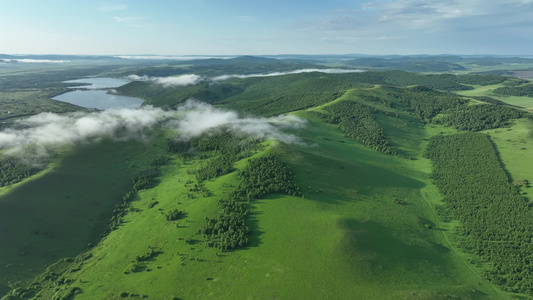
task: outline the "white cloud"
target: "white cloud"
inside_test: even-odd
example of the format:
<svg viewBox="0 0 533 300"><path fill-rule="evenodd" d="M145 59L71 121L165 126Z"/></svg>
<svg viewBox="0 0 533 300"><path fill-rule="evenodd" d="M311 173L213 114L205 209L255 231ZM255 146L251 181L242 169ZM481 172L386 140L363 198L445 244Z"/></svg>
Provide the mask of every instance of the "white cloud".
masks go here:
<svg viewBox="0 0 533 300"><path fill-rule="evenodd" d="M238 16L237 19L241 21L248 22L256 22L256 19L254 17L250 16Z"/></svg>
<svg viewBox="0 0 533 300"><path fill-rule="evenodd" d="M10 155L22 154L26 155L25 151L28 147L44 156L51 151L65 146L96 141L102 138L123 139L149 139L151 129L160 125L177 133L181 139L189 139L198 136L215 128L224 127L237 134L249 135L263 139L274 139L281 142L304 144L299 138L291 134L283 133L283 129L291 128L295 129L305 127L306 121L290 115L267 118L256 118L252 117L242 118L235 112L214 107L208 104L189 99L175 111L167 111L149 106L138 109L122 109L108 110L100 112L64 114L42 113L16 122L18 129L11 128L0 131L0 149L10 148L2 153Z"/></svg>
<svg viewBox="0 0 533 300"><path fill-rule="evenodd" d="M202 82L203 78L199 76L194 74L190 74L178 76L162 77L152 77L144 75L140 76L134 74L126 77L128 79L134 81L153 82L160 85L164 87L170 87L195 85Z"/></svg>
<svg viewBox="0 0 533 300"><path fill-rule="evenodd" d="M261 74L234 74L217 76L210 79L214 81L221 81L233 78L242 78L240 79L255 77L267 77L280 76L292 74L296 74L316 72L331 74L355 73L359 72L363 72L363 70L355 69L301 69L292 71L284 72L276 72Z"/></svg>
<svg viewBox="0 0 533 300"><path fill-rule="evenodd" d="M115 57L124 59L128 59L151 60L192 60L213 59L228 59L235 58L235 56L203 56L205 55L199 56L183 56L163 55L123 55L119 56L115 56Z"/></svg>
<svg viewBox="0 0 533 300"><path fill-rule="evenodd" d="M120 137L138 138L143 136L142 131L150 128L157 124L163 119L171 117L172 113L151 107L144 107L138 110L126 109L117 109L91 113L81 113L61 115L50 113L42 113L16 122L23 129L6 129L0 132L0 149L11 148L10 152L18 152L26 145L36 145L45 151L49 149L84 142L105 137L113 138Z"/></svg>
<svg viewBox="0 0 533 300"><path fill-rule="evenodd" d="M302 140L295 135L284 133L282 129L292 128L297 129L306 126L306 121L291 115L284 115L267 118L253 118L255 117L240 118L236 112L213 107L211 105L193 100L189 100L177 110L184 113L183 117L169 124L178 130L181 139L189 139L200 135L212 129L217 128L224 127L237 134L250 135L262 139L273 139L285 143L304 144Z"/></svg>
<svg viewBox="0 0 533 300"><path fill-rule="evenodd" d="M113 19L114 20L118 23L119 23L132 27L142 27L146 26L145 22L143 21L146 19L145 17L135 16L126 17L114 16Z"/></svg>
<svg viewBox="0 0 533 300"><path fill-rule="evenodd" d="M425 36L430 40L436 40L444 37L450 39L447 43L451 45L455 42L449 34L464 34L468 31L483 32L490 32L493 28L505 26L524 25L531 27L530 7L526 8L533 0L505 0L501 1L459 0L442 1L438 0L399 0L397 1L375 1L364 3L357 9L348 10L344 9L337 10L329 15L325 15L320 19L295 25L294 29L301 30L306 30L311 34L330 37L339 36L350 36L354 45L359 40L370 40L376 36L388 36L401 37L407 40L422 42ZM442 33L447 35L439 37L426 35L427 34ZM473 35L473 41L480 37ZM335 39L323 40L321 41L335 41ZM403 44L401 48L406 48Z"/></svg>
<svg viewBox="0 0 533 300"><path fill-rule="evenodd" d="M18 63L62 63L71 62L68 60L57 60L39 59L0 59L0 61L4 62L13 63L13 62Z"/></svg>
<svg viewBox="0 0 533 300"><path fill-rule="evenodd" d="M125 10L129 7L127 5L123 4L110 4L108 5L101 5L99 9L104 12L112 12Z"/></svg>
<svg viewBox="0 0 533 300"><path fill-rule="evenodd" d="M364 72L364 70L354 69L300 69L298 70L283 72L276 72L260 74L229 74L217 76L210 78L201 77L201 76L193 74L165 77L153 77L145 75L141 76L133 74L126 77L128 79L132 81L152 82L163 86L164 87L179 87L195 85L205 81L222 81L234 78L241 78L241 79L257 77L270 77L294 74L308 73L317 72L331 74L336 74L353 73Z"/></svg>

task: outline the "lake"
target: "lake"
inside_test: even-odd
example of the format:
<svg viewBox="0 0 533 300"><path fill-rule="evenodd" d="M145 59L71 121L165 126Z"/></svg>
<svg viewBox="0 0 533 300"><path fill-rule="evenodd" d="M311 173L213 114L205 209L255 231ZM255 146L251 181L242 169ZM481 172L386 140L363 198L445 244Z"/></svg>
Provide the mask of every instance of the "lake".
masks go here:
<svg viewBox="0 0 533 300"><path fill-rule="evenodd" d="M125 79L109 78L86 78L76 80L64 81L64 83L73 84L89 84L87 85L77 85L70 88L75 90L57 96L52 99L69 103L88 108L105 109L115 109L128 108L132 109L139 108L144 101L145 100L139 98L116 95L108 92L108 89L112 89L129 83L130 81Z"/></svg>

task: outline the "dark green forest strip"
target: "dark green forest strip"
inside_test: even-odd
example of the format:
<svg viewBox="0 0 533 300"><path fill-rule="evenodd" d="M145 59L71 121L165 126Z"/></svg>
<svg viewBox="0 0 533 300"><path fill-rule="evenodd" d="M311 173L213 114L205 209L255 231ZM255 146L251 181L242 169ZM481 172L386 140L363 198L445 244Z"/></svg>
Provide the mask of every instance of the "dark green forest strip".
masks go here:
<svg viewBox="0 0 533 300"><path fill-rule="evenodd" d="M505 127L511 125L510 120L525 117L528 113L511 107L500 105L486 104L484 105L478 105L468 106L463 109L454 111L440 121L446 126L452 126L459 130L472 131L477 131Z"/></svg>
<svg viewBox="0 0 533 300"><path fill-rule="evenodd" d="M328 121L334 124L338 124L345 134L347 136L377 151L387 154L396 154L396 150L392 147L386 137L384 130L375 118L376 110L369 106L349 101L340 101L329 106L328 109L332 114Z"/></svg>
<svg viewBox="0 0 533 300"><path fill-rule="evenodd" d="M390 96L394 97L396 101L404 105L397 105L398 109L413 113L422 120L428 123L438 114L463 108L467 104L468 100L455 94L436 91L423 86L415 86L417 87L408 88L397 93L391 94Z"/></svg>
<svg viewBox="0 0 533 300"><path fill-rule="evenodd" d="M474 254L483 262L487 262L485 274L488 280L506 290L513 292L525 292L533 296L533 246L531 242L533 230L533 215L527 202L519 193L518 189L509 182L509 178L501 165L496 152L488 136L480 133L467 133L455 135L434 137L428 146L425 156L433 161L435 183L443 195L446 208L453 218L459 220L462 224L457 233L460 241L459 245L464 251Z"/></svg>
<svg viewBox="0 0 533 300"><path fill-rule="evenodd" d="M511 96L520 96L533 97L533 84L524 84L526 85L515 86L511 86L501 87L494 90L494 93L502 95Z"/></svg>

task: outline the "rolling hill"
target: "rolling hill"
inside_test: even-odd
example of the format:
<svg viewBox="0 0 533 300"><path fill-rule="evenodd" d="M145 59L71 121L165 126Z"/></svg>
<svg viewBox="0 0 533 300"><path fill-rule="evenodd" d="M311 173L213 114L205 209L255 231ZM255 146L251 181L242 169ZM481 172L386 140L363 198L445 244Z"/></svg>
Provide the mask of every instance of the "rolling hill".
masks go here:
<svg viewBox="0 0 533 300"><path fill-rule="evenodd" d="M0 190L0 212L14 224L13 236L0 235L12 247L3 249L2 291L7 299L311 299L526 299L533 296L530 231L533 221L529 196L533 168L527 158L533 149L531 112L479 93L485 86L522 86L518 79L494 75L426 75L397 71L370 71L361 73L331 74L320 72L231 79L188 86L163 87L153 82L133 82L118 89L118 93L145 98L145 104L181 114L174 121L187 120L191 111L199 114L199 128L216 117L232 115L233 121L207 128L193 138L163 122L150 130L141 141L105 139L89 145L74 145L58 155L46 170ZM245 66L249 64L271 64L272 60L244 57L215 63ZM25 216L24 199L31 199L37 212ZM174 68L156 69L149 76L166 76ZM222 68L205 74L229 74L234 70ZM191 107L190 97L204 103ZM206 68L218 68L205 60ZM282 71L303 67L296 64Z"/></svg>

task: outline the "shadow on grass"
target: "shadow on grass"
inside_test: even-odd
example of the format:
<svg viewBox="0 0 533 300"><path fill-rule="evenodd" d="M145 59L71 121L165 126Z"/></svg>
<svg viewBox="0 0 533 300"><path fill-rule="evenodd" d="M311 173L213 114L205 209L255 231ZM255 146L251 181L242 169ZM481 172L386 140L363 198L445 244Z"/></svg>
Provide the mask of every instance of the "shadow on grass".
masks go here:
<svg viewBox="0 0 533 300"><path fill-rule="evenodd" d="M248 216L246 220L246 225L250 230L251 232L249 238L248 245L244 248L249 248L256 247L260 246L262 244L261 237L261 236L264 232L259 229L259 218L262 213L260 212L256 212L252 211ZM262 200L258 200L254 202L261 201ZM254 207L252 203L252 208Z"/></svg>
<svg viewBox="0 0 533 300"><path fill-rule="evenodd" d="M361 222L354 219L344 219L339 223L345 232L338 247L355 270L364 273L369 279L380 280L389 276L395 276L399 270L410 270L406 275L416 274L417 278L426 274L431 277L437 273L439 277L451 275L446 254L451 250L441 245L430 241L409 243L400 238L390 229L376 222ZM405 278L394 278L395 281L404 281L417 280L405 275Z"/></svg>
<svg viewBox="0 0 533 300"><path fill-rule="evenodd" d="M378 190L389 188L397 188L420 189L424 187L425 183L404 173L404 162L398 158L384 155L372 150L364 149L340 148L322 143L319 148L295 148L287 150L286 161L290 163L296 174L295 182L301 189L302 193L306 199L331 204L339 204L356 200L362 195L374 194Z"/></svg>

